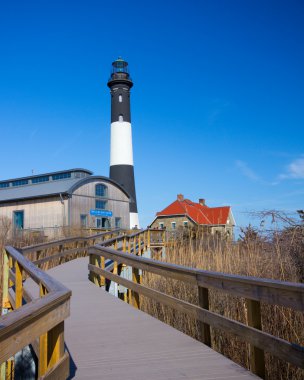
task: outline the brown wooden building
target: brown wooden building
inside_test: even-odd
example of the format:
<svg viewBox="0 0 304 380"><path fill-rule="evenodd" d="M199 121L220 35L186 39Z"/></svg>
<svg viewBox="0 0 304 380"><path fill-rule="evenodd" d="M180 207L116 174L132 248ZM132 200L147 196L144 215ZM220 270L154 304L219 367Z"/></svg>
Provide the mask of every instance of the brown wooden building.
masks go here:
<svg viewBox="0 0 304 380"><path fill-rule="evenodd" d="M115 227L129 228L129 210L130 196L118 183L106 177L98 176L93 176L91 171L84 169L73 169L62 171L8 180L0 181L0 217L10 221L12 229L27 230L48 230L66 227L104 228Z"/></svg>

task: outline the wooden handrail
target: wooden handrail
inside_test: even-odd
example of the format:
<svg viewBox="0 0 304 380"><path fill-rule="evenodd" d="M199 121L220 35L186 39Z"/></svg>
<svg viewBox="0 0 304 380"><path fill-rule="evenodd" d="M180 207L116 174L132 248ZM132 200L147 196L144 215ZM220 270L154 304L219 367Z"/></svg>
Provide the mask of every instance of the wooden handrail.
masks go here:
<svg viewBox="0 0 304 380"><path fill-rule="evenodd" d="M69 373L69 357L67 353L64 353L64 320L70 315L70 303L71 291L60 283L38 268L13 247L7 246L3 252L4 266L3 303L7 303L8 292L9 288L8 282L12 281L13 276L9 277L9 263L15 263L15 274L14 278L15 284L15 310L7 314L0 317L0 364L6 361L14 354L37 339L40 341L38 371L41 378L53 378L55 372L58 379L65 379ZM41 297L23 305L23 300L28 297L23 297L23 273L26 273L32 280L38 284L41 290Z"/></svg>
<svg viewBox="0 0 304 380"><path fill-rule="evenodd" d="M150 235L153 230L141 230L128 235L120 229L116 229L89 236L67 238L25 247L18 250L9 246L5 247L3 254L4 266L2 306L6 307L10 306L14 310L0 318L0 363L4 363L13 355L27 345L32 344L38 357L38 366L39 378L44 379L50 378L63 379L67 377L69 372L69 354L64 352L64 320L69 316L71 292L60 283L41 270L37 266L53 260L79 254L88 253L89 245L98 243L105 247L113 245L117 249L124 249L128 240L129 251L134 253L141 250L144 244L150 243ZM22 285L27 276L40 286L40 298L34 300ZM27 255L33 253L33 263L28 259ZM117 264L113 262L113 272L117 271ZM51 254L49 248L56 248L55 253ZM118 248L119 242L122 242L122 247ZM140 239L144 236L145 243ZM45 257L40 257L42 252Z"/></svg>
<svg viewBox="0 0 304 380"><path fill-rule="evenodd" d="M89 248L89 254L93 253L115 261L160 275L198 285L202 287L218 289L234 296L238 296L252 299L266 303L289 307L295 310L304 311L304 284L280 281L269 279L246 276L234 275L197 269L150 259L139 256L131 256L125 253L110 248L94 246Z"/></svg>
<svg viewBox="0 0 304 380"><path fill-rule="evenodd" d="M205 344L211 345L210 326L238 336L242 340L250 344L251 354L251 370L261 377L265 377L264 350L277 357L304 369L304 347L299 346L262 331L261 326L260 302L288 307L300 311L304 311L304 285L300 284L246 276L233 275L196 269L154 260L118 251L114 249L100 246L89 247L89 255L96 259L90 261L89 270L92 275L116 282L136 293L149 297L197 319L200 325L202 340ZM142 285L133 277L133 281L121 277L117 274L108 271L97 262L101 260L110 259L120 265L124 264L133 267L133 272L138 269L192 284L198 286L199 306L197 306ZM230 319L209 310L208 292L210 288L217 289L234 296L245 297L247 305L247 313L248 325Z"/></svg>
<svg viewBox="0 0 304 380"><path fill-rule="evenodd" d="M108 231L93 235L87 236L81 236L62 239L57 240L45 243L41 243L30 246L27 246L20 249L24 255L28 254L29 253L35 252L56 246L76 242L84 242L89 241L100 238L107 235L112 234L118 233L123 230L119 229L113 229L115 230Z"/></svg>

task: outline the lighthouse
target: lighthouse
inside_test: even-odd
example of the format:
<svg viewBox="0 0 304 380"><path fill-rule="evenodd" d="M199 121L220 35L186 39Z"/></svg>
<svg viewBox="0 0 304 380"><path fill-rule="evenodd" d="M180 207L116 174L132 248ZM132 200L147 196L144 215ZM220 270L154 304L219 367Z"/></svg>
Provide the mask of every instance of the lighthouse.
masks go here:
<svg viewBox="0 0 304 380"><path fill-rule="evenodd" d="M112 63L112 70L110 78L107 84L110 89L111 97L111 134L110 157L110 178L119 183L129 194L131 198L129 206L130 216L130 228L139 227L139 223L136 198L133 157L132 138L130 103L130 90L133 85L129 72L128 63L119 57L117 60Z"/></svg>

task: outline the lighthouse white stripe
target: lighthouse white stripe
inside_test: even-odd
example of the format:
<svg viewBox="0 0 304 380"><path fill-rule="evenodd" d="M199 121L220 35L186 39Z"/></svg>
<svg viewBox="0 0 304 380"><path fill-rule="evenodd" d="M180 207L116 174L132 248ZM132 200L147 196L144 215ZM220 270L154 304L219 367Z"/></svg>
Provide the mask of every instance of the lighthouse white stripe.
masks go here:
<svg viewBox="0 0 304 380"><path fill-rule="evenodd" d="M139 229L140 228L139 221L138 213L130 213L130 228L138 227L137 228Z"/></svg>
<svg viewBox="0 0 304 380"><path fill-rule="evenodd" d="M110 161L110 165L133 165L133 158L132 139L132 135L131 124L128 122L112 122L111 125L111 146Z"/></svg>

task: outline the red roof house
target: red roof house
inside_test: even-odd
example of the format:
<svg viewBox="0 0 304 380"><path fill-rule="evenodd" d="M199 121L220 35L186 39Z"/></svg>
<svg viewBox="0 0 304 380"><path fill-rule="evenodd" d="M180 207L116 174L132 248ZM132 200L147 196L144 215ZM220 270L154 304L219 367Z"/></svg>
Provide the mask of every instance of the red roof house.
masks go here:
<svg viewBox="0 0 304 380"><path fill-rule="evenodd" d="M230 206L216 207L208 207L205 203L205 199L199 199L198 204L188 199L184 199L183 195L180 193L175 201L161 211L156 213L156 217L150 226L157 228L175 229L179 227L188 227L189 225L204 226L209 227L211 233L220 232L225 232L232 235L235 222Z"/></svg>

